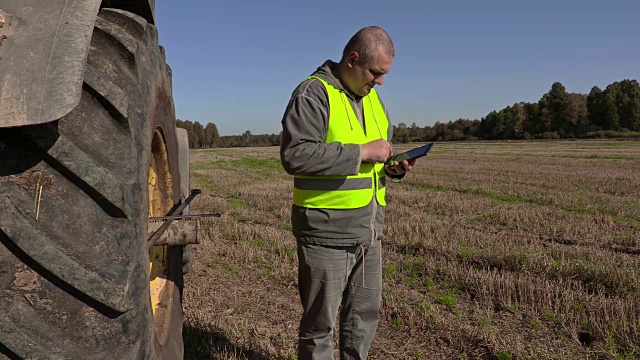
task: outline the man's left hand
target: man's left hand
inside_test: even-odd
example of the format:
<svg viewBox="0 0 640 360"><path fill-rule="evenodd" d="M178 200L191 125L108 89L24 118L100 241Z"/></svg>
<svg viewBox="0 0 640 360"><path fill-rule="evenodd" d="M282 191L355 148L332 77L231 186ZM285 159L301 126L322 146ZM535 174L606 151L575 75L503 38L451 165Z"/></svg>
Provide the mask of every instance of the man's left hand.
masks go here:
<svg viewBox="0 0 640 360"><path fill-rule="evenodd" d="M393 165L385 165L385 168L387 172L393 175L400 175L405 173L411 170L415 164L416 160L417 159L414 159L410 161L404 160L400 163L396 161L393 162Z"/></svg>

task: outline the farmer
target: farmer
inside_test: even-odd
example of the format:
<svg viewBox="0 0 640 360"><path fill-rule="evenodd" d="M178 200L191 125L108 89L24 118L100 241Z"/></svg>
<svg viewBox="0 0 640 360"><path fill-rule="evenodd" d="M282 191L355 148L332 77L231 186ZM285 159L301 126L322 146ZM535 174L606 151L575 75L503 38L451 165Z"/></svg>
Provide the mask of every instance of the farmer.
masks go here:
<svg viewBox="0 0 640 360"><path fill-rule="evenodd" d="M348 41L339 64L328 60L296 88L292 95L282 121L281 161L287 172L295 177L291 219L293 233L297 241L299 291L303 312L299 328L298 359L333 359L332 336L340 306L340 355L342 359L365 359L373 339L378 324L382 285L381 254L385 200L385 175L398 180L414 165L415 161L385 165L393 151L390 143L392 132L387 113L374 87L383 84L385 75L389 72L394 56L394 46L388 34L380 27L372 26L361 29Z"/></svg>

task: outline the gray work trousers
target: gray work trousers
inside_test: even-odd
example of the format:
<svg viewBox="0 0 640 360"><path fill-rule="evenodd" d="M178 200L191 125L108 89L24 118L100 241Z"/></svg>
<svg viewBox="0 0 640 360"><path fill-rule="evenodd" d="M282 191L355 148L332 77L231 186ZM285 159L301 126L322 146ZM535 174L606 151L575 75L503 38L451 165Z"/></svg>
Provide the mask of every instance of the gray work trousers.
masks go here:
<svg viewBox="0 0 640 360"><path fill-rule="evenodd" d="M300 296L303 307L303 314L299 329L298 360L320 360L333 359L334 353L332 338L339 307L343 306L340 312L339 343L341 359L366 359L378 324L382 290L381 255L380 239L374 241L368 246L338 246L334 247L310 244L298 241L299 278L298 280Z"/></svg>

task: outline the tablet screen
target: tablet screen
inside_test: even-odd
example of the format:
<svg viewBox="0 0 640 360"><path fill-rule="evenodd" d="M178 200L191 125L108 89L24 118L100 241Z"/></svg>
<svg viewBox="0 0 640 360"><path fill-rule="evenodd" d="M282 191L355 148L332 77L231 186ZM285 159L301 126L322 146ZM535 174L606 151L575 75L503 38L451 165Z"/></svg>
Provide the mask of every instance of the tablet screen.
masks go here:
<svg viewBox="0 0 640 360"><path fill-rule="evenodd" d="M401 162L404 160L410 160L422 157L427 155L434 143L429 143L429 144L419 147L397 155L392 156L391 161L396 161Z"/></svg>

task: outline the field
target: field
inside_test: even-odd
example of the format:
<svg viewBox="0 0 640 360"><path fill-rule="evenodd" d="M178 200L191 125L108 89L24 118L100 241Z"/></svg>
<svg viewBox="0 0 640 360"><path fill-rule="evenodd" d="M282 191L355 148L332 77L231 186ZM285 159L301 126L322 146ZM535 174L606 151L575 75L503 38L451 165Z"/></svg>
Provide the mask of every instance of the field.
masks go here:
<svg viewBox="0 0 640 360"><path fill-rule="evenodd" d="M388 205L383 250L384 291L380 325L369 356L376 359L640 359L640 141L555 141L551 142L493 142L439 143L400 184L387 182ZM223 217L203 223L204 242L198 246L192 270L185 278L185 359L295 359L298 320L301 312L297 290L297 256L289 219L293 179L280 166L278 148L259 148L195 150L191 152L191 184L204 190L192 209L195 213L220 212ZM398 145L396 151L408 150L411 145Z"/></svg>

